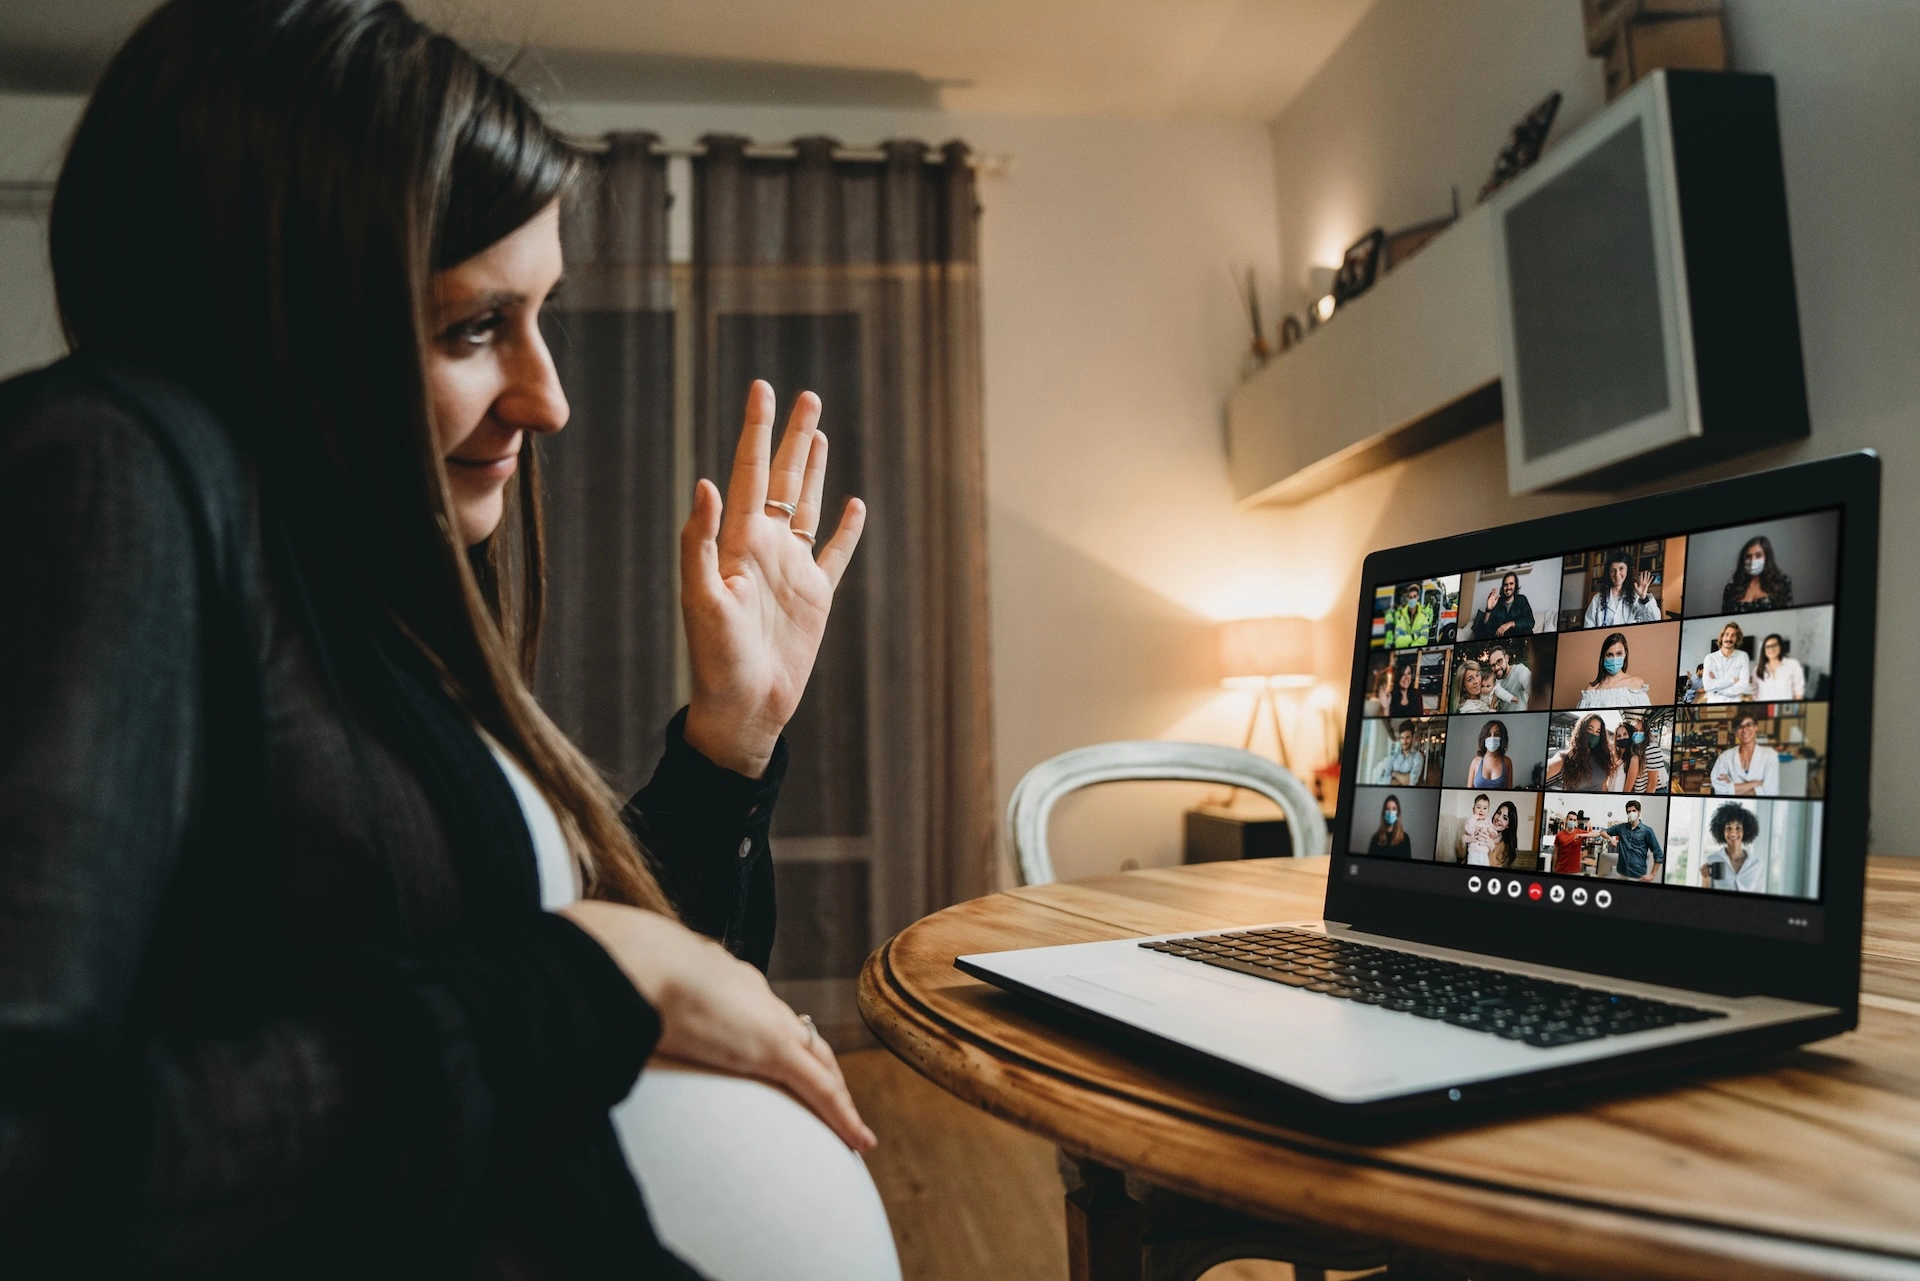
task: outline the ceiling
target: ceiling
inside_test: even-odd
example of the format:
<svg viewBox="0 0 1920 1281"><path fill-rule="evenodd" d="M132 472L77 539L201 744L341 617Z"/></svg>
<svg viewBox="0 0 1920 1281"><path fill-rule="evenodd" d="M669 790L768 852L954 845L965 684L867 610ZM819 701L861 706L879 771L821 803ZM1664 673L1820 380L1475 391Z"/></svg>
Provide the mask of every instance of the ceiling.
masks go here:
<svg viewBox="0 0 1920 1281"><path fill-rule="evenodd" d="M809 0L412 0L416 12L480 48L527 50L520 66L552 92L575 99L941 107L949 110L1034 114L1267 121L1276 116L1337 47L1374 0ZM0 87L33 91L83 91L153 0L6 0L0 7Z"/></svg>

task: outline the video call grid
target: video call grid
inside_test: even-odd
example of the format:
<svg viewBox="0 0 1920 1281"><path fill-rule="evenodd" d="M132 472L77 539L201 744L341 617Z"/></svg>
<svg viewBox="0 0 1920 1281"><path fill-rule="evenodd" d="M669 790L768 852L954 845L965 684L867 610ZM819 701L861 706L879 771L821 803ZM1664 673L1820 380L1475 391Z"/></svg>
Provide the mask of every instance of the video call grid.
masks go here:
<svg viewBox="0 0 1920 1281"><path fill-rule="evenodd" d="M1732 870L1721 833L1744 822L1767 829L1752 807L1765 808L1791 836L1762 849L1765 876L1790 883L1784 897L1819 898L1818 864L1824 799L1839 512L1828 510L1401 583L1376 584L1350 853L1368 853L1370 823L1361 794L1396 789L1441 794L1448 809L1431 828L1436 847L1447 830L1488 821L1471 810L1473 796L1531 798L1508 870L1570 875L1629 875L1635 865L1595 856L1596 828L1571 828L1575 814L1641 801L1641 822L1662 851L1673 843L1671 801L1678 801L1690 848L1686 866L1667 859L1659 884L1781 893ZM1782 542L1815 554L1798 596L1775 545ZM1590 752L1579 770L1573 738L1597 733L1618 745L1609 762ZM1579 871L1568 868L1567 841L1554 844L1562 832L1587 830ZM1756 686L1755 654L1764 644L1773 671ZM1437 861L1481 865L1458 849L1427 854ZM1744 731L1754 735L1745 767L1738 753ZM1733 571L1716 584L1713 565L1724 568L1732 551ZM1714 646L1686 664L1709 632ZM1632 657L1652 651L1651 668Z"/></svg>

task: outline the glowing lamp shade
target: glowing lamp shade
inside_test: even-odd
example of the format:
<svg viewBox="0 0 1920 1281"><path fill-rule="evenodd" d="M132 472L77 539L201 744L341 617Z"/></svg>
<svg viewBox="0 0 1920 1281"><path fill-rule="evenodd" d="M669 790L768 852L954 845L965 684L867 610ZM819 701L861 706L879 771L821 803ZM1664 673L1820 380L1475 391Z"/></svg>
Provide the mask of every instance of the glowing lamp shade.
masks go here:
<svg viewBox="0 0 1920 1281"><path fill-rule="evenodd" d="M1277 616L1224 622L1219 629L1219 649L1223 684L1233 688L1313 685L1314 635L1311 621L1300 617Z"/></svg>

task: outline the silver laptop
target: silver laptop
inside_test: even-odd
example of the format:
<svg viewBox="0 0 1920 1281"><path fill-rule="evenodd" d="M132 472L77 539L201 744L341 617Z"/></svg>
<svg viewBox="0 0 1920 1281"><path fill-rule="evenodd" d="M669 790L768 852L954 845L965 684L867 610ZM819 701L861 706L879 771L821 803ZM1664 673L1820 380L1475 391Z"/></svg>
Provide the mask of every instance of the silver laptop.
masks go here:
<svg viewBox="0 0 1920 1281"><path fill-rule="evenodd" d="M1009 990L1226 1068L1334 1123L1443 1108L1472 1113L1516 1094L1636 1078L1826 1037L1856 1025L1866 842L1880 466L1862 453L1369 555L1363 571L1329 881L1321 919L957 957L958 968Z"/></svg>

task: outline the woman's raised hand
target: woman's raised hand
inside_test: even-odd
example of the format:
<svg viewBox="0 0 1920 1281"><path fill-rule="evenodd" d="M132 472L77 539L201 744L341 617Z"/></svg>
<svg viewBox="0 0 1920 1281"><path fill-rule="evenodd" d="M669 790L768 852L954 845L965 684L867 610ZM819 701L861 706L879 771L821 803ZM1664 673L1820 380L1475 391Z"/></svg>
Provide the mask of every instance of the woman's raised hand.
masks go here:
<svg viewBox="0 0 1920 1281"><path fill-rule="evenodd" d="M762 972L732 956L717 943L662 915L618 904L584 899L559 910L605 949L658 1014L663 1028L656 1053L735 1075L756 1077L787 1089L856 1152L871 1150L877 1140L857 1112L831 1048L772 992Z"/></svg>
<svg viewBox="0 0 1920 1281"><path fill-rule="evenodd" d="M683 614L689 649L693 693L685 731L686 742L715 763L753 778L763 773L781 732L797 707L816 658L837 585L851 558L864 524L865 505L850 497L834 533L815 552L814 539L819 531L828 439L818 428L821 406L817 395L803 391L794 406L777 456L769 457L775 406L771 385L757 379L750 389L725 504L711 481L700 479L681 541Z"/></svg>

